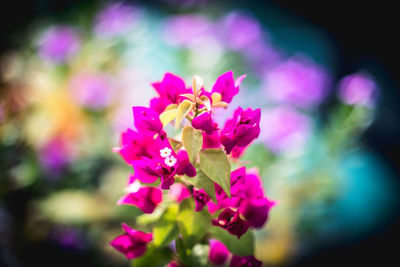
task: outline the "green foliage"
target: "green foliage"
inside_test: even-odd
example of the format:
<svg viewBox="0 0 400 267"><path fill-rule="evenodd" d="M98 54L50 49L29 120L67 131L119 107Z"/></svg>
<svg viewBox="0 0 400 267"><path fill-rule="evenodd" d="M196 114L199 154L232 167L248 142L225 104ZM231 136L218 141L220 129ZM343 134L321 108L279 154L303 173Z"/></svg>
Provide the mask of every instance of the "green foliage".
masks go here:
<svg viewBox="0 0 400 267"><path fill-rule="evenodd" d="M175 129L177 129L188 112L190 112L190 111L192 107L192 102L188 100L184 100L178 107L176 115Z"/></svg>
<svg viewBox="0 0 400 267"><path fill-rule="evenodd" d="M215 192L215 186L213 181L206 175L200 170L197 170L197 174L195 177L187 179L187 181L193 185L195 187L199 189L204 189L204 190L211 198L216 204L217 202Z"/></svg>
<svg viewBox="0 0 400 267"><path fill-rule="evenodd" d="M177 238L176 241L176 246L177 252L183 264L187 266L209 266L208 261L209 246L204 244L197 244L191 249L187 249L184 244L183 240L181 238Z"/></svg>
<svg viewBox="0 0 400 267"><path fill-rule="evenodd" d="M183 130L182 134L182 138L185 149L188 153L189 159L192 163L196 160L197 156L201 149L203 142L202 132L199 130L194 129L191 127L185 127Z"/></svg>
<svg viewBox="0 0 400 267"><path fill-rule="evenodd" d="M186 199L181 202L179 212L177 219L178 226L184 242L186 248L192 248L196 243L202 239L207 232L210 226L210 216L207 210L203 209L204 210L196 213L193 199Z"/></svg>
<svg viewBox="0 0 400 267"><path fill-rule="evenodd" d="M225 192L230 198L230 163L224 151L216 149L205 149L200 152L200 169L213 181L220 185Z"/></svg>
<svg viewBox="0 0 400 267"><path fill-rule="evenodd" d="M231 234L226 230L216 226L212 226L210 230L214 237L226 245L230 252L237 255L243 256L254 255L254 234L250 229L239 239L235 236Z"/></svg>
<svg viewBox="0 0 400 267"><path fill-rule="evenodd" d="M178 236L179 232L178 226L176 220L178 214L179 208L178 204L171 204L161 217L159 221L156 224L153 230L153 242L155 246L163 246L167 245Z"/></svg>
<svg viewBox="0 0 400 267"><path fill-rule="evenodd" d="M145 254L140 257L133 260L131 266L134 267L162 267L169 263L171 261L172 257L172 253L169 249L164 247L165 248L148 247L148 248Z"/></svg>
<svg viewBox="0 0 400 267"><path fill-rule="evenodd" d="M177 109L170 109L172 110L167 110L162 113L159 117L161 122L162 122L163 126L165 126L169 123L176 118L177 114Z"/></svg>

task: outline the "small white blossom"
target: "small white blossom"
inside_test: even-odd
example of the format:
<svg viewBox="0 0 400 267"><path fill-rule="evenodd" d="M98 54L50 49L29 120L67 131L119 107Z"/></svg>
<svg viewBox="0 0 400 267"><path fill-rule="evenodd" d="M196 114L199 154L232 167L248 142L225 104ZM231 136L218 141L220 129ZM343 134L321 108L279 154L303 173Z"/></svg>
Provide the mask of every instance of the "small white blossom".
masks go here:
<svg viewBox="0 0 400 267"><path fill-rule="evenodd" d="M171 156L165 159L165 164L170 167L172 167L176 164L177 160L174 156Z"/></svg>
<svg viewBox="0 0 400 267"><path fill-rule="evenodd" d="M166 158L170 156L172 151L170 148L166 147L160 150L160 156L164 158Z"/></svg>

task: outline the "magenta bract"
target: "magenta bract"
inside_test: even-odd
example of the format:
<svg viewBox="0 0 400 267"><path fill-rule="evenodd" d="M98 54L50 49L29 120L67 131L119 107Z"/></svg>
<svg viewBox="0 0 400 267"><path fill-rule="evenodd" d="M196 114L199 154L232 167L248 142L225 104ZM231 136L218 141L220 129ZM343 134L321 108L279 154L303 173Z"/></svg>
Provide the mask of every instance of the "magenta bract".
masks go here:
<svg viewBox="0 0 400 267"><path fill-rule="evenodd" d="M192 120L192 124L193 128L201 130L203 130L206 134L211 135L212 135L214 128L214 124L212 120L211 115L209 112L205 112L196 117Z"/></svg>
<svg viewBox="0 0 400 267"><path fill-rule="evenodd" d="M159 115L153 110L149 108L137 106L132 108L133 112L134 120L134 124L137 130L140 131L148 131L156 133L160 133L162 130L163 126L159 118Z"/></svg>
<svg viewBox="0 0 400 267"><path fill-rule="evenodd" d="M132 229L127 225L123 223L122 227L125 233L117 237L109 243L109 244L125 255L129 259L133 259L139 257L145 253L147 247L147 243L151 242L153 238L152 233L146 233Z"/></svg>
<svg viewBox="0 0 400 267"><path fill-rule="evenodd" d="M212 221L212 224L220 227L227 230L230 233L237 236L239 240L242 235L246 233L250 225L245 221L241 219L238 212L231 209L231 208L227 208L219 214L218 219Z"/></svg>
<svg viewBox="0 0 400 267"><path fill-rule="evenodd" d="M215 239L211 239L210 242L210 248L208 257L210 262L217 265L221 265L226 263L230 254L230 253L227 247L221 242Z"/></svg>
<svg viewBox="0 0 400 267"><path fill-rule="evenodd" d="M233 72L232 71L228 71L217 78L216 82L213 86L211 93L212 93L216 92L221 94L222 98L221 100L227 103L230 103L235 95L239 93L239 87L242 81L246 76L247 75L243 75L234 80Z"/></svg>
<svg viewBox="0 0 400 267"><path fill-rule="evenodd" d="M255 139L259 136L260 132L260 128L259 124L261 116L261 110L257 109L253 111L250 107L244 110L240 107L235 110L233 118L229 119L225 124L224 128L221 130L220 139L221 142L224 146L228 155L235 146L244 147L248 145Z"/></svg>
<svg viewBox="0 0 400 267"><path fill-rule="evenodd" d="M160 189L155 187L142 187L136 192L131 192L123 196L118 200L117 205L132 205L137 207L141 209L145 213L152 213L157 206L162 200L162 193Z"/></svg>
<svg viewBox="0 0 400 267"><path fill-rule="evenodd" d="M262 262L258 260L253 256L248 256L242 257L237 255L233 255L232 259L231 259L229 267L240 267L247 266L256 267L260 267L262 266Z"/></svg>
<svg viewBox="0 0 400 267"><path fill-rule="evenodd" d="M205 205L209 202L210 198L206 192L202 189L199 190L193 189L193 195L195 202L195 210L197 211L201 211Z"/></svg>

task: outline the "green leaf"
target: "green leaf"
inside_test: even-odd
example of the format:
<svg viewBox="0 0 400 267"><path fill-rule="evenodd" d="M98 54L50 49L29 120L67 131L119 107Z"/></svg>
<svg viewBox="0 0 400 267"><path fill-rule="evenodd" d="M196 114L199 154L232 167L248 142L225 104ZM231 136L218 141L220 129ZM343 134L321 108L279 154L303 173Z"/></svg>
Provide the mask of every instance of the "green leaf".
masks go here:
<svg viewBox="0 0 400 267"><path fill-rule="evenodd" d="M192 199L186 199L180 203L180 208L179 213L177 219L178 226L183 238L184 243L187 248L191 248L207 233L210 226L211 219L209 214L207 210L203 208L203 211L197 212L195 211L194 202Z"/></svg>
<svg viewBox="0 0 400 267"><path fill-rule="evenodd" d="M216 204L217 202L215 192L215 185L213 181L206 175L200 170L197 170L197 174L195 177L186 179L186 181L187 181L193 185L195 187L199 189L204 189L205 191L211 198Z"/></svg>
<svg viewBox="0 0 400 267"><path fill-rule="evenodd" d="M168 138L170 144L174 151L176 152L178 151L181 146L182 148L183 143L182 142L172 138Z"/></svg>
<svg viewBox="0 0 400 267"><path fill-rule="evenodd" d="M178 213L179 208L178 204L171 204L156 224L153 230L153 241L154 245L159 246L163 246L167 245L178 236L179 232L178 226L176 220Z"/></svg>
<svg viewBox="0 0 400 267"><path fill-rule="evenodd" d="M153 212L153 213L148 214L146 213L140 215L136 217L136 224L144 226L150 224L155 223L162 215L163 210L161 209L156 208Z"/></svg>
<svg viewBox="0 0 400 267"><path fill-rule="evenodd" d="M203 139L201 130L197 130L189 126L184 128L182 134L182 138L185 149L188 153L189 159L192 163L196 160L198 154L201 149L203 143Z"/></svg>
<svg viewBox="0 0 400 267"><path fill-rule="evenodd" d="M177 109L170 109L172 110L167 110L162 113L161 113L159 117L161 122L162 122L163 126L165 126L169 123L176 118L177 114Z"/></svg>
<svg viewBox="0 0 400 267"><path fill-rule="evenodd" d="M230 164L228 159L224 151L216 149L205 149L200 152L200 169L213 181L220 185L229 197L231 196L230 191Z"/></svg>
<svg viewBox="0 0 400 267"><path fill-rule="evenodd" d="M242 256L254 255L254 241L255 241L253 232L249 230L243 235L239 239L235 236L231 234L226 230L216 226L212 226L210 230L213 236L227 246L227 247L231 253Z"/></svg>
<svg viewBox="0 0 400 267"><path fill-rule="evenodd" d="M172 257L172 253L168 248L164 248L148 247L146 252L145 253L145 254L138 258L133 260L131 266L134 267L163 267L171 261Z"/></svg>
<svg viewBox="0 0 400 267"><path fill-rule="evenodd" d="M186 99L187 100L182 101L182 102L178 107L176 115L175 129L179 129L178 128L182 121L185 117L187 113L191 110L192 106L192 102Z"/></svg>

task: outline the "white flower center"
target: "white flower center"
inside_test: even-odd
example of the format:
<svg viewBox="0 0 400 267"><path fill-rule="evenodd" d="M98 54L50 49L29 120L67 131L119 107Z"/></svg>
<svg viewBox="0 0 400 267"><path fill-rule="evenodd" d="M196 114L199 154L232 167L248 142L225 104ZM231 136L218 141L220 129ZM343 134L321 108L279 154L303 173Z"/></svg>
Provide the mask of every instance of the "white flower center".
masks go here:
<svg viewBox="0 0 400 267"><path fill-rule="evenodd" d="M166 165L170 167L172 167L176 164L177 160L174 156L169 156L171 157L167 157L164 162L165 162Z"/></svg>
<svg viewBox="0 0 400 267"><path fill-rule="evenodd" d="M170 148L166 147L160 150L160 156L164 158L166 158L170 156L172 151Z"/></svg>

